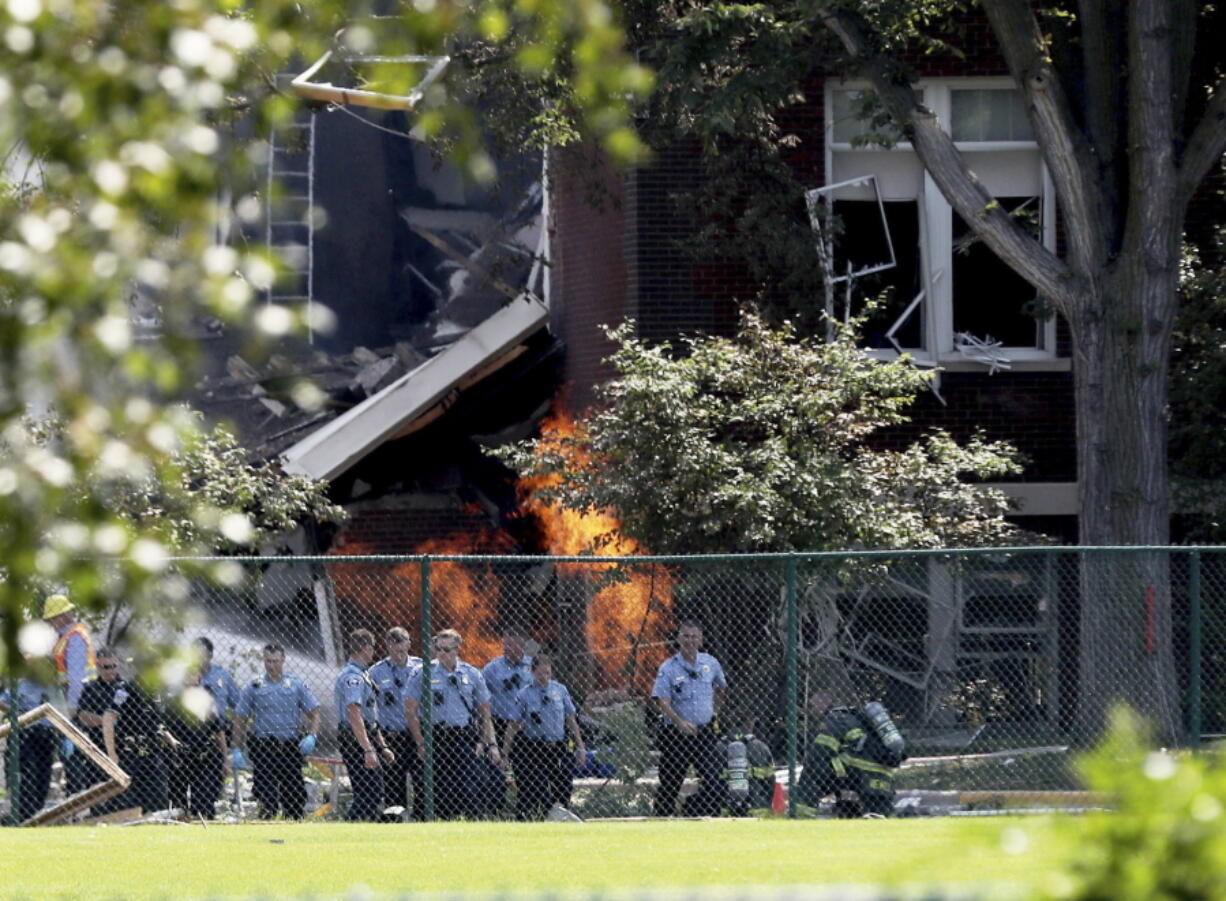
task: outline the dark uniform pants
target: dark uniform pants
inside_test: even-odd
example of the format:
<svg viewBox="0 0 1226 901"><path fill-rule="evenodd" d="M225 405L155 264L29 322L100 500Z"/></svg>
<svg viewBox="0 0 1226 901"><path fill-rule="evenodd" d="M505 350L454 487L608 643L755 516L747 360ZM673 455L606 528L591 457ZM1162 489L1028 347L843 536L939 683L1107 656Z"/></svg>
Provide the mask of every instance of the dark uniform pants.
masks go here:
<svg viewBox="0 0 1226 901"><path fill-rule="evenodd" d="M699 791L687 806L687 812L699 816L713 816L718 814L721 806L722 784L722 763L719 756L717 738L709 726L699 727L696 735L685 735L669 721L662 724L659 735L660 755L658 770L659 785L655 799L654 812L656 816L672 816L676 814L676 800L688 769L692 764L701 783Z"/></svg>
<svg viewBox="0 0 1226 901"><path fill-rule="evenodd" d="M253 736L249 739L250 759L252 771L252 791L261 809L261 818L272 819L280 812L287 817L297 819L304 815L306 792L302 771L305 762L295 740Z"/></svg>
<svg viewBox="0 0 1226 901"><path fill-rule="evenodd" d="M571 788L570 756L565 741L553 742L529 738L521 734L516 736L511 752L511 760L517 788L516 814L520 820L542 819L554 804L568 806Z"/></svg>
<svg viewBox="0 0 1226 901"><path fill-rule="evenodd" d="M487 758L483 758L478 761L477 768L481 775L479 794L477 802L482 811L488 816L499 816L506 803L507 776L505 771L495 765ZM503 740L510 721L492 716L496 744L501 751L503 745Z"/></svg>
<svg viewBox="0 0 1226 901"><path fill-rule="evenodd" d="M20 729L19 762L20 782L20 803L16 821L21 822L37 814L43 807L49 791L58 733L52 728L44 724L35 723ZM9 786L13 784L10 750L6 745L4 750L6 779Z"/></svg>
<svg viewBox="0 0 1226 901"><path fill-rule="evenodd" d="M477 818L475 790L476 782L479 777L478 762L474 752L475 740L471 728L436 725L433 729L434 795L436 817L442 819Z"/></svg>
<svg viewBox="0 0 1226 901"><path fill-rule="evenodd" d="M384 786L383 801L385 807L408 807L408 796L406 784L406 777L411 781L413 789L412 815L414 819L420 819L422 802L420 780L420 764L411 734L406 730L381 729L381 734L396 758L392 764L383 764L384 776Z"/></svg>
<svg viewBox="0 0 1226 901"><path fill-rule="evenodd" d="M187 810L190 814L208 819L215 815L215 803L221 791L224 780L224 761L220 750L215 743L204 746L183 746L174 755L169 774L169 799L172 805Z"/></svg>
<svg viewBox="0 0 1226 901"><path fill-rule="evenodd" d="M353 797L346 818L352 821L376 821L380 819L385 786L382 760L376 755L380 765L373 769L365 767L365 752L351 730L342 726L338 730L338 741L340 752L349 776ZM377 743L374 739L375 731L369 730L368 737L377 751Z"/></svg>
<svg viewBox="0 0 1226 901"><path fill-rule="evenodd" d="M106 813L140 807L145 815L169 808L166 760L156 738L128 738L120 739L118 751L119 765L131 779L130 787L119 796L104 803L95 812Z"/></svg>

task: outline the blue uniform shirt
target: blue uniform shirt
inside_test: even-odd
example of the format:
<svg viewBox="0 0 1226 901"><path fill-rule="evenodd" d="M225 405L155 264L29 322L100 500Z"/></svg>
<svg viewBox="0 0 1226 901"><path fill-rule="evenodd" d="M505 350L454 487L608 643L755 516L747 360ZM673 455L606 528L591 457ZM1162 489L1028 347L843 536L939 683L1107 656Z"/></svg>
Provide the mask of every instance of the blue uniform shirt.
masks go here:
<svg viewBox="0 0 1226 901"><path fill-rule="evenodd" d="M334 681L334 693L339 729L350 729L347 711L348 706L355 703L359 705L362 717L367 725L373 725L377 720L377 713L375 697L375 688L368 674L368 668L350 659Z"/></svg>
<svg viewBox="0 0 1226 901"><path fill-rule="evenodd" d="M240 694L237 684L228 671L217 663L211 663L202 677L202 685L213 697L217 709L218 715L224 717L232 714L239 701Z"/></svg>
<svg viewBox="0 0 1226 901"><path fill-rule="evenodd" d="M238 717L252 717L252 734L257 737L273 737L284 740L297 738L302 715L318 708L319 704L307 686L299 677L285 674L278 683L271 683L266 676L252 681L242 690L235 712Z"/></svg>
<svg viewBox="0 0 1226 901"><path fill-rule="evenodd" d="M18 680L17 685L16 711L19 715L24 714L46 703L55 703L57 695L54 689L42 685L28 678L23 677ZM0 691L0 702L10 708L13 703L9 689L7 687ZM53 728L50 722L45 719L40 719L30 727L47 728Z"/></svg>
<svg viewBox="0 0 1226 901"><path fill-rule="evenodd" d="M522 724L524 734L527 738L556 742L563 740L565 736L565 718L575 714L574 704L567 688L555 680L550 680L544 689L534 683L519 690L515 699L516 713L513 719Z"/></svg>
<svg viewBox="0 0 1226 901"><path fill-rule="evenodd" d="M460 660L454 672L449 672L437 661L431 661L431 688L433 692L432 722L436 725L459 727L467 726L475 715L477 706L490 702L490 695L480 669ZM422 670L418 669L409 683L408 696L421 704L422 698Z"/></svg>
<svg viewBox="0 0 1226 901"><path fill-rule="evenodd" d="M532 682L531 669L531 657L525 656L516 664L510 662L504 655L491 660L483 669L483 676L490 694L492 716L509 721L515 719L516 699L519 690Z"/></svg>
<svg viewBox="0 0 1226 901"><path fill-rule="evenodd" d="M369 668L368 674L375 688L378 711L379 725L384 729L396 731L404 731L408 728L404 707L404 699L408 691L410 681L415 673L421 669L421 659L410 656L403 667L397 665L389 658L384 658Z"/></svg>
<svg viewBox="0 0 1226 901"><path fill-rule="evenodd" d="M661 664L653 687L652 698L668 698L673 709L681 719L699 726L707 725L714 716L714 689L726 687L725 675L719 662L711 655L699 651L693 665L686 662L679 653L667 659Z"/></svg>

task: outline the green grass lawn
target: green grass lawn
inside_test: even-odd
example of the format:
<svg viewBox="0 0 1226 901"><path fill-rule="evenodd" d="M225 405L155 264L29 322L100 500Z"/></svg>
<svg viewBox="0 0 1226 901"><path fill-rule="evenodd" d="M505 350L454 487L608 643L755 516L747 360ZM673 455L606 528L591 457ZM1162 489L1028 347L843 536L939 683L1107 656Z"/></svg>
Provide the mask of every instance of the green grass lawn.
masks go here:
<svg viewBox="0 0 1226 901"><path fill-rule="evenodd" d="M587 893L600 890L669 889L850 885L910 889L939 886L962 892L981 889L994 897L1020 897L1065 859L1057 833L1045 822L1031 818L873 820L869 821L662 821L571 824L412 824L400 825L276 824L0 829L0 898L158 899L315 897L388 897L402 894Z"/></svg>

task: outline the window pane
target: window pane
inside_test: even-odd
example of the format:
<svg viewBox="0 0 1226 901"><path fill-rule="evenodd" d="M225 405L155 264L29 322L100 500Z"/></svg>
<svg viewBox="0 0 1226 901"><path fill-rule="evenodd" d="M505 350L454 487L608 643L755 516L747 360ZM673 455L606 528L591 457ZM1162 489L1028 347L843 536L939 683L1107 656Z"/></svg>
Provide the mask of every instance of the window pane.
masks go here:
<svg viewBox="0 0 1226 901"><path fill-rule="evenodd" d="M869 136L888 144L901 140L901 134L889 124L873 126L871 113L867 118L862 118L871 99L871 92L856 90L836 90L831 93L832 109L832 141L838 143L851 143L858 138ZM915 91L917 99L922 102L922 91Z"/></svg>
<svg viewBox="0 0 1226 901"><path fill-rule="evenodd" d="M865 325L864 344L869 347L894 349L886 334L920 290L921 280L919 246L919 209L917 200L884 202L885 215L897 265L892 268L855 279L853 287L853 312L862 312L866 298L875 298L887 291L889 296L871 315ZM849 263L857 270L890 260L881 224L881 214L876 201L836 200L832 206L836 221L834 265L836 272L845 272ZM919 349L923 347L923 307L922 303L896 331L894 337L904 349ZM841 317L846 283L835 285L836 310Z"/></svg>
<svg viewBox="0 0 1226 901"><path fill-rule="evenodd" d="M953 235L954 251L952 260L953 328L955 332L967 332L981 339L993 338L1009 347L1040 347L1041 322L1034 317L1036 290L1002 261L981 241L974 237L964 220L955 211L953 219ZM1035 223L1039 221L1039 201L1032 197L998 197L998 202L1010 212L1019 211L1019 216Z"/></svg>
<svg viewBox="0 0 1226 901"><path fill-rule="evenodd" d="M987 90L951 90L951 132L954 140L962 142L1004 141L1033 141L1034 137L1019 92L1012 89L991 89Z"/></svg>

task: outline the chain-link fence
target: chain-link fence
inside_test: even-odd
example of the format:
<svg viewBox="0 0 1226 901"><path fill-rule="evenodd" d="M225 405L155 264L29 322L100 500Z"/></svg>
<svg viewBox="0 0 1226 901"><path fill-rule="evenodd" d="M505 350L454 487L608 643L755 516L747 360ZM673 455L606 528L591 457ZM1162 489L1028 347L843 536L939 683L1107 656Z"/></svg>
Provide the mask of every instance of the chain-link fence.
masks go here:
<svg viewBox="0 0 1226 901"><path fill-rule="evenodd" d="M177 808L195 816L394 819L586 817L773 812L849 815L1087 806L1072 759L1098 733L1112 702L1126 700L1151 718L1162 743L1193 745L1226 728L1226 548L1101 549L1050 547L1033 549L675 558L411 557L329 557L231 560L227 584L195 582L192 600L203 624L181 640L209 639L213 666L172 697L158 698L124 679L113 657L99 659L98 682L83 695L79 724L130 773L133 786L92 813ZM888 727L878 729L862 705L881 701L906 742L903 762ZM52 743L31 742L27 761L49 753ZM26 787L39 791L41 768Z"/></svg>

